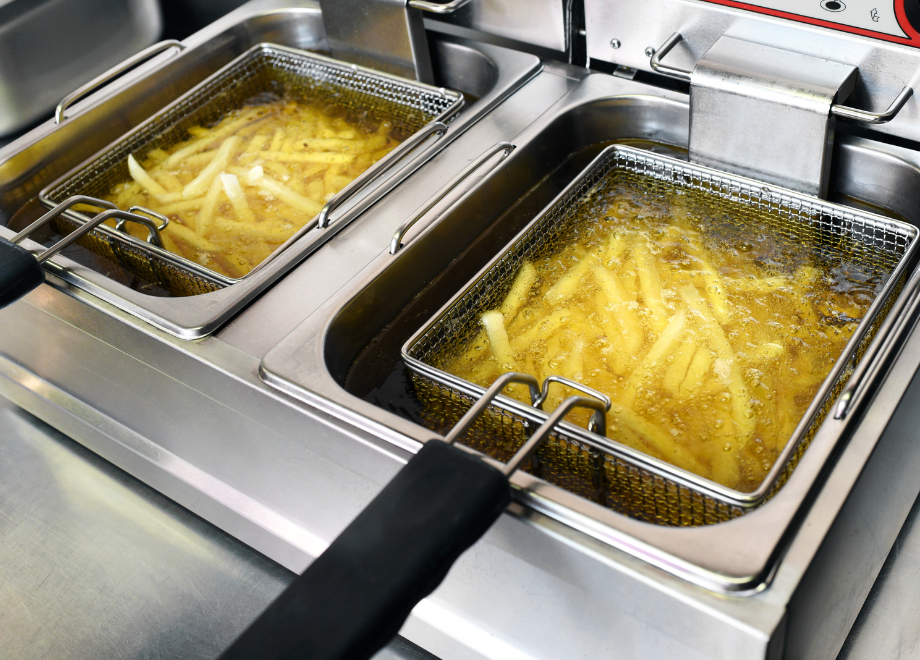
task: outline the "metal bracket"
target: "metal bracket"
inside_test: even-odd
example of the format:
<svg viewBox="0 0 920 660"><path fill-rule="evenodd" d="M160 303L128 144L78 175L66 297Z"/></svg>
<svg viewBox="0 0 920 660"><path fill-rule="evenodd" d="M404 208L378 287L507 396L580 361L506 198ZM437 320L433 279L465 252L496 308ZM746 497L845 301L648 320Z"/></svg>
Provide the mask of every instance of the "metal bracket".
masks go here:
<svg viewBox="0 0 920 660"><path fill-rule="evenodd" d="M422 10L414 8L407 0L320 0L324 26L332 54L336 58L430 84L434 84L434 75L423 23Z"/></svg>
<svg viewBox="0 0 920 660"><path fill-rule="evenodd" d="M808 194L826 198L836 117L877 124L891 120L912 95L912 89L906 86L885 113L873 113L840 105L854 90L859 70L854 66L723 36L698 60L692 71L665 64L662 60L683 38L676 32L656 51L651 52L649 64L654 71L691 83L690 158L694 162L729 171Z"/></svg>

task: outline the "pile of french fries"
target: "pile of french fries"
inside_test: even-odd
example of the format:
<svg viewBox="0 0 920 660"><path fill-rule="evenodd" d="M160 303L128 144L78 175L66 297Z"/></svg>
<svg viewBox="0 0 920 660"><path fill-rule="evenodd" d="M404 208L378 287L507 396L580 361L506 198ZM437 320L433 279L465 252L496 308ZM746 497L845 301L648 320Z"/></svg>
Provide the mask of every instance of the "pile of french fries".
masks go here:
<svg viewBox="0 0 920 660"><path fill-rule="evenodd" d="M161 236L167 250L233 278L244 276L319 213L329 199L399 144L386 121L371 129L351 123L303 100L278 100L232 112L214 126L189 128L191 138L168 149L152 149L140 162L133 154L126 159L131 179L113 187L105 198L125 209L139 204L170 217L171 222ZM144 239L147 231L129 224L129 231Z"/></svg>
<svg viewBox="0 0 920 660"><path fill-rule="evenodd" d="M441 365L448 371L485 387L504 371L522 371L543 379L553 374L566 376L609 395L613 401L606 435L641 451L729 487L748 492L761 484L873 299L881 276L841 286L805 246L784 262L798 264L786 273L772 265L768 252L777 248L767 235L734 244L708 238L705 225L675 197L663 212L651 213L641 195L618 187L599 216L580 219L574 238L555 253L521 267L500 307L481 314L481 332L471 343ZM574 391L558 388L545 408L549 410ZM523 388L515 395L527 401Z"/></svg>

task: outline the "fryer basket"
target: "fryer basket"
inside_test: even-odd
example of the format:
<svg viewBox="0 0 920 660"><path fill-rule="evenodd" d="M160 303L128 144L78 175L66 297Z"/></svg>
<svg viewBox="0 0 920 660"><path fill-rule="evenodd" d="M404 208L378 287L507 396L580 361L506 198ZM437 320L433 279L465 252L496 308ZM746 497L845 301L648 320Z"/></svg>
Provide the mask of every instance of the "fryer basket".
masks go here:
<svg viewBox="0 0 920 660"><path fill-rule="evenodd" d="M155 148L166 149L186 139L190 126L215 124L227 111L240 108L246 100L266 91L284 92L333 104L355 118L366 116L391 122L395 134L403 141L433 121L446 121L454 116L464 101L459 93L403 79L315 54L271 44L258 44L123 137L41 191L38 199L49 208L74 195L102 197L116 184L130 178L126 162L129 153L142 161ZM195 295L219 289L244 279L259 270L316 224L313 218L257 267L241 278L231 278L107 226L98 227L78 241L86 248L121 265L134 274L179 296ZM89 219L83 214L70 210L55 220L55 228L65 236ZM357 185L370 180L382 171L383 159L354 180ZM391 162L402 154L400 145L384 159Z"/></svg>
<svg viewBox="0 0 920 660"><path fill-rule="evenodd" d="M648 189L679 189L696 192L723 209L741 207L787 240L807 241L812 245L827 246L843 235L860 246L862 257L874 260L889 273L884 284L763 482L752 493L734 490L574 425L562 422L537 453L527 472L614 510L648 522L669 525L707 525L735 518L768 500L785 483L872 340L903 285L907 264L917 247L917 229L911 225L671 158L616 144L607 148L487 266L404 345L402 350L428 426L437 431L452 425L486 389L440 369L450 348L461 346L478 334L480 313L498 307L508 292L522 263L550 252L577 221L579 208L606 182L614 178ZM547 416L545 412L508 397L499 396L462 442L498 460L505 460Z"/></svg>

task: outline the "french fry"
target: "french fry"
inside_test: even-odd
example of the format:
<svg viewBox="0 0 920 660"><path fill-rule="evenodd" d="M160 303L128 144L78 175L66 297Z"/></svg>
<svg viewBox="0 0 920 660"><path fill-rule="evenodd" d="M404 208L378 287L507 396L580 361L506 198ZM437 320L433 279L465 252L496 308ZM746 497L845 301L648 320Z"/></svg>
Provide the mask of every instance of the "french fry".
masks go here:
<svg viewBox="0 0 920 660"><path fill-rule="evenodd" d="M515 279L509 292L506 296L500 308L505 320L510 323L512 321L519 310L526 302L532 287L537 278L537 274L536 270L530 262L525 262L519 271Z"/></svg>
<svg viewBox="0 0 920 660"><path fill-rule="evenodd" d="M183 196L187 199L200 196L210 189L213 181L229 162L231 155L240 141L237 136L231 136L223 142L214 158L183 190Z"/></svg>
<svg viewBox="0 0 920 660"><path fill-rule="evenodd" d="M545 294L547 300L553 304L559 304L571 298L577 291L582 278L594 264L596 257L592 254L587 254L575 265L568 269L565 273Z"/></svg>
<svg viewBox="0 0 920 660"><path fill-rule="evenodd" d="M675 396L679 394L681 384L687 375L689 367L694 356L697 351L697 347L693 342L687 341L681 341L674 356L672 361L665 372L662 382L662 387L671 394Z"/></svg>
<svg viewBox="0 0 920 660"><path fill-rule="evenodd" d="M668 316L662 297L660 281L657 266L650 253L644 240L640 239L634 242L632 247L638 275L640 292L645 306L649 309L654 326L659 332L663 330L667 322Z"/></svg>
<svg viewBox="0 0 920 660"><path fill-rule="evenodd" d="M159 183L152 178L149 174L137 161L132 154L129 154L127 160L128 169L131 176L144 190L153 195L167 194L167 190Z"/></svg>
<svg viewBox="0 0 920 660"><path fill-rule="evenodd" d="M268 176L264 175L257 181L256 185L271 194L276 196L288 205L313 217L322 210L322 205L306 197L295 192Z"/></svg>
<svg viewBox="0 0 920 660"><path fill-rule="evenodd" d="M246 200L246 197L236 175L225 173L220 174L221 183L238 219L243 222L255 225L256 221L254 216Z"/></svg>
<svg viewBox="0 0 920 660"><path fill-rule="evenodd" d="M680 294L690 309L694 311L704 321L704 325L709 331L709 340L717 354L729 365L728 388L732 402L732 418L740 434L745 440L752 436L754 429L753 414L750 409L750 397L742 377L740 367L734 353L721 327L711 315L697 289L691 285L680 288Z"/></svg>
<svg viewBox="0 0 920 660"><path fill-rule="evenodd" d="M484 313L481 318L481 322L487 333L491 350L493 355L504 370L512 370L515 362L515 357L504 326L504 319L500 311L496 310L492 310Z"/></svg>

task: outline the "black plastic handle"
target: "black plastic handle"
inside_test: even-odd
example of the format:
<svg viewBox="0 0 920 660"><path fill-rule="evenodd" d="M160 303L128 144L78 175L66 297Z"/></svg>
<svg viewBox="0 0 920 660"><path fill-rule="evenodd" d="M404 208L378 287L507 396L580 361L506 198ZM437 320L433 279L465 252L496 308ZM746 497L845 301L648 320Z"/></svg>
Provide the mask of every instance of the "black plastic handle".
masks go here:
<svg viewBox="0 0 920 660"><path fill-rule="evenodd" d="M44 272L41 266L34 256L26 249L3 238L0 238L0 309L16 301L44 282Z"/></svg>
<svg viewBox="0 0 920 660"><path fill-rule="evenodd" d="M370 658L395 636L414 606L438 586L456 559L483 535L511 501L511 491L506 477L500 471L468 453L436 440L427 443L342 533L321 556L317 558L221 656L222 660L260 659L359 660Z"/></svg>

